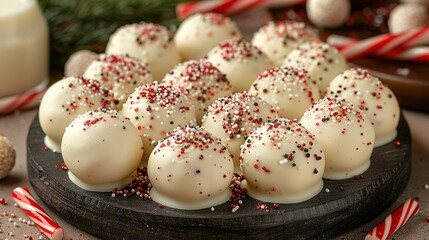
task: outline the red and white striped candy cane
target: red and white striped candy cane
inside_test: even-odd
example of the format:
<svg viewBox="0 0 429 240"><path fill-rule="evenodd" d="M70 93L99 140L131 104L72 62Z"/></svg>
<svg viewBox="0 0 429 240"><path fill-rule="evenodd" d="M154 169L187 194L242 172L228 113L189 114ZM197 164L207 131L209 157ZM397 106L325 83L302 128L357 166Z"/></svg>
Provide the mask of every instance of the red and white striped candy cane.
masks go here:
<svg viewBox="0 0 429 240"><path fill-rule="evenodd" d="M413 199L409 199L393 212L390 214L370 232L369 232L365 238L365 240L385 240L394 233L401 227L413 216L417 214L420 208L418 203Z"/></svg>
<svg viewBox="0 0 429 240"><path fill-rule="evenodd" d="M374 53L383 55L390 53L394 51L403 51L412 47L427 44L429 43L429 27L425 27L395 34L384 34L369 38L363 40L350 42L344 45L340 50L343 55L348 59L353 59L373 54ZM327 39L328 43L337 41L332 39L333 37Z"/></svg>
<svg viewBox="0 0 429 240"><path fill-rule="evenodd" d="M12 196L16 202L24 211L30 219L34 222L41 232L45 234L49 239L54 240L59 240L63 239L64 233L63 229L55 222L52 219L40 206L34 199L31 195L27 187L16 187L12 192Z"/></svg>
<svg viewBox="0 0 429 240"><path fill-rule="evenodd" d="M179 19L183 19L193 14L201 12L203 13L208 12L214 12L219 13L225 15L229 15L238 13L259 7L289 6L291 6L305 3L305 0L211 0L207 1L203 1L183 3L178 5L176 9L177 16Z"/></svg>
<svg viewBox="0 0 429 240"><path fill-rule="evenodd" d="M422 62L429 62L429 47L423 46L419 46L415 47L411 47L407 49L402 48L396 49L391 49L390 51L384 52L375 51L370 53L372 56L376 56L386 58L411 61ZM347 45L356 44L359 40L342 36L336 35L332 35L328 37L327 42L331 45L341 50Z"/></svg>
<svg viewBox="0 0 429 240"><path fill-rule="evenodd" d="M43 95L46 90L48 84L48 80L44 81L34 88L23 93L11 96L0 98L0 115L9 113L18 110L27 109L38 105Z"/></svg>

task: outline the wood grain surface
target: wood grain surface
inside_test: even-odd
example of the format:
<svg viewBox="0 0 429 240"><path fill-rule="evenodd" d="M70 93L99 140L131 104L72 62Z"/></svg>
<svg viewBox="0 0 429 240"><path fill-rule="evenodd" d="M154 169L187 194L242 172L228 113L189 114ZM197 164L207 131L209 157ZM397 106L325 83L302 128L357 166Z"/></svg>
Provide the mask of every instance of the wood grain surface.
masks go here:
<svg viewBox="0 0 429 240"><path fill-rule="evenodd" d="M367 222L388 207L402 192L406 186L410 176L410 160L411 140L409 128L402 115L398 128L398 139L402 145L398 147L392 142L373 150L371 166L360 180L352 179L337 181L325 180L322 192L315 197L303 203L282 205L268 212L256 209L258 202L249 197L245 199L239 210L233 214L228 203L216 207L213 212L209 209L190 211L178 210L166 207L160 208L154 201L144 201L137 197L111 197L111 193L94 193L83 190L74 185L67 177L67 173L59 168L55 168L55 163L60 165L63 161L60 154L44 150L43 135L37 116L30 127L27 140L28 175L33 188L42 200L67 221L85 231L105 239L223 239L226 237L237 239L323 239L340 234Z"/></svg>

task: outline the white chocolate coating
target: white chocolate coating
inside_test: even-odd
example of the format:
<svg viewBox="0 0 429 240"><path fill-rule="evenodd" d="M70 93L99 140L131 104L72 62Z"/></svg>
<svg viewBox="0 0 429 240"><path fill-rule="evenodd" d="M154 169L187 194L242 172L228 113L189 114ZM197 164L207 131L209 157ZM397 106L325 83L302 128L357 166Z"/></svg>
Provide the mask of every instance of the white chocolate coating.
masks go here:
<svg viewBox="0 0 429 240"><path fill-rule="evenodd" d="M179 27L174 37L174 41L178 50L182 60L184 61L203 58L208 52L222 42L233 38L237 39L241 38L241 33L237 26L230 18L217 13L197 13L184 20Z"/></svg>
<svg viewBox="0 0 429 240"><path fill-rule="evenodd" d="M139 60L135 58L124 55L106 54L100 54L87 68L83 76L92 79L96 79L102 84L104 88L111 90L116 100L118 100L117 109L120 110L130 94L134 92L135 88L144 84L152 82L153 80L147 65Z"/></svg>
<svg viewBox="0 0 429 240"><path fill-rule="evenodd" d="M246 180L242 181L242 187L247 189L248 195L254 198L262 201L278 203L297 203L310 199L320 192L323 186L323 182L322 178L325 166L325 159L323 151L320 144L315 140L314 136L301 125L298 120L278 119L273 122L267 123L252 132L241 147L241 168Z"/></svg>
<svg viewBox="0 0 429 240"><path fill-rule="evenodd" d="M176 65L176 67L165 76L163 80L163 84L176 88L193 102L196 108L197 114L197 121L200 122L207 109L210 104L219 98L229 95L233 93L233 89L230 83L222 73L208 61L201 59L203 60L193 60Z"/></svg>
<svg viewBox="0 0 429 240"><path fill-rule="evenodd" d="M300 119L303 115L304 111L312 105L316 101L320 99L319 91L317 87L306 70L292 67L282 66L267 70L260 74L256 81L252 85L249 91L250 94L260 97L278 110L280 116L284 118L293 119L293 118Z"/></svg>
<svg viewBox="0 0 429 240"><path fill-rule="evenodd" d="M106 47L106 53L111 54L127 54L140 60L147 63L154 79L155 80L160 81L168 71L170 71L174 66L180 62L180 58L177 50L172 40L173 34L161 25L151 23L142 22L123 26L111 35Z"/></svg>
<svg viewBox="0 0 429 240"><path fill-rule="evenodd" d="M77 116L86 112L100 107L113 109L115 107L113 95L108 90L104 89L98 81L79 77L69 77L58 81L49 87L42 99L39 109L39 119L42 129L46 136L45 139L45 143L52 151L59 152L61 151L61 142L65 129Z"/></svg>
<svg viewBox="0 0 429 240"><path fill-rule="evenodd" d="M271 21L256 32L253 36L251 43L265 53L276 67L282 65L284 60L291 51L303 43L316 40L319 40L318 31L302 22L286 21L275 22Z"/></svg>
<svg viewBox="0 0 429 240"><path fill-rule="evenodd" d="M308 17L312 23L319 27L331 28L335 28L341 26L346 22L350 15L351 9L351 5L350 0L308 0L306 4L306 8Z"/></svg>
<svg viewBox="0 0 429 240"><path fill-rule="evenodd" d="M122 113L126 118L127 116L139 131L140 131L145 149L142 160L142 164L146 165L150 154L154 147L157 141L162 139L168 135L166 134L179 126L183 126L191 122L196 122L196 115L195 108L191 101L177 90L169 86L161 85L156 82L154 82L137 88L129 97L122 109Z"/></svg>
<svg viewBox="0 0 429 240"><path fill-rule="evenodd" d="M371 122L365 114L344 99L340 99L325 97L317 102L309 109L305 112L303 117L300 121L302 125L315 135L316 140L321 144L325 154L325 171L323 177L329 179L346 179L361 174L367 170L370 165L370 159L374 146L374 137L375 139L374 129Z"/></svg>
<svg viewBox="0 0 429 240"><path fill-rule="evenodd" d="M238 92L247 91L253 82L261 72L272 67L272 64L268 57L258 49L245 40L231 40L223 42L209 52L207 56L207 60L220 70L222 73L226 74L227 78L231 83L235 91Z"/></svg>
<svg viewBox="0 0 429 240"><path fill-rule="evenodd" d="M217 137L220 138L233 156L236 171L239 171L239 164L240 147L244 142L248 134L253 130L259 127L266 122L279 118L277 111L266 102L259 98L249 94L246 92L240 92L219 99L209 106L207 113L202 120L202 127Z"/></svg>
<svg viewBox="0 0 429 240"><path fill-rule="evenodd" d="M167 138L159 142L150 156L148 164L148 175L153 187L150 192L152 199L157 202L170 207L189 210L208 208L226 202L230 198L231 194L229 187L232 178L234 167L232 157L220 140L198 126L187 125L178 128L169 134Z"/></svg>
<svg viewBox="0 0 429 240"><path fill-rule="evenodd" d="M425 5L417 3L405 3L397 6L390 13L388 22L389 32L393 33L397 33L409 30L427 26L429 25L429 17L428 10Z"/></svg>
<svg viewBox="0 0 429 240"><path fill-rule="evenodd" d="M310 74L311 78L315 81L321 93L322 98L326 93L326 89L331 81L338 75L347 69L348 67L344 56L339 53L337 49L327 44L320 41L314 41L312 42L304 43L290 53L282 65L306 69Z"/></svg>
<svg viewBox="0 0 429 240"><path fill-rule="evenodd" d="M133 179L132 175L136 170L140 162L143 151L143 145L140 134L131 122L115 110L97 109L78 116L66 129L62 143L62 157L70 172L69 176L73 183L86 190L101 192L110 192L116 188L120 189L130 183Z"/></svg>
<svg viewBox="0 0 429 240"><path fill-rule="evenodd" d="M391 141L396 137L397 133L396 129L399 121L400 113L400 109L398 101L392 91L366 69L354 68L347 70L335 78L329 85L327 96L338 98L344 98L356 106L361 110L365 112L367 117L372 121L375 131L375 147L385 144Z"/></svg>

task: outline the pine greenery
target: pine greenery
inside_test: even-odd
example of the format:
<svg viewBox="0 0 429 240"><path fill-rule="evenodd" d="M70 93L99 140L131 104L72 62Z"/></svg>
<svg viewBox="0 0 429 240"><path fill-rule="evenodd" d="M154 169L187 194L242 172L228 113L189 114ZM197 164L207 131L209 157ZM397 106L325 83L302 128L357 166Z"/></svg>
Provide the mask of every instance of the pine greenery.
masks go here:
<svg viewBox="0 0 429 240"><path fill-rule="evenodd" d="M168 26L179 24L175 15L175 10L176 4L190 0L38 0L49 23L50 33L51 61L51 68L62 71L65 62L70 54L80 49L87 49L99 52L103 51L110 35L119 27L123 25L142 21L155 22Z"/></svg>

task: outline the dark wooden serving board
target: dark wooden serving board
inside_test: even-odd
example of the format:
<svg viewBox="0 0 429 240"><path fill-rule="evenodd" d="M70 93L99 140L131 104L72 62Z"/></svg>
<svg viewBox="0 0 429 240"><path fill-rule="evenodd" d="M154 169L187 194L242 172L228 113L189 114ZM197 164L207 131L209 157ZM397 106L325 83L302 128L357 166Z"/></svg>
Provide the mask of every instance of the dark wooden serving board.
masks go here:
<svg viewBox="0 0 429 240"><path fill-rule="evenodd" d="M256 209L257 202L250 197L246 198L238 211L233 214L228 203L216 207L214 213L209 209L193 211L176 210L167 207L159 208L154 201L144 201L137 197L111 197L111 193L94 193L80 189L69 180L65 171L55 168L55 164L59 164L63 162L60 154L44 150L43 135L37 116L30 127L27 140L28 174L33 188L40 198L66 220L81 229L97 236L108 239L221 239L226 237L236 239L324 239L344 232L365 223L391 205L403 191L410 177L410 158L411 140L409 128L403 116L399 122L397 140L401 141L401 147L396 147L393 142L375 149L373 153L371 166L360 180L352 179L337 181L325 180L325 187L319 195L305 202L297 204L280 205L278 209L272 209L269 213Z"/></svg>

